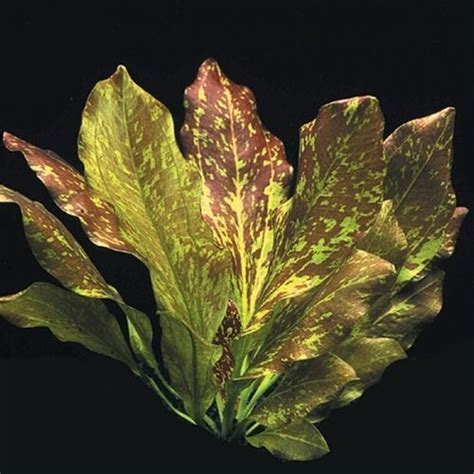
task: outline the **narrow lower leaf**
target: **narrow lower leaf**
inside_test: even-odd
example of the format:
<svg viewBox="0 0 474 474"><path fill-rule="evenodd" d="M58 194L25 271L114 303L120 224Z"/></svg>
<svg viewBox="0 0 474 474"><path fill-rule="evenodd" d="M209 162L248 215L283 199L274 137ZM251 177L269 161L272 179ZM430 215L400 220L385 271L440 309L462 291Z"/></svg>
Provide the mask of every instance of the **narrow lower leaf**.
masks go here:
<svg viewBox="0 0 474 474"><path fill-rule="evenodd" d="M163 357L173 385L184 402L186 410L194 420L200 422L216 395L218 388L214 375L214 367L222 354L222 347L210 343L194 335L185 324L169 315L162 314L160 320L163 332L161 343Z"/></svg>
<svg viewBox="0 0 474 474"><path fill-rule="evenodd" d="M46 327L61 341L78 343L90 350L113 358L123 362L136 372L136 365L132 355L129 350L116 319L107 309L102 301L80 296L46 283L35 283L25 290L13 295L0 298L0 314L11 323L23 328Z"/></svg>
<svg viewBox="0 0 474 474"><path fill-rule="evenodd" d="M301 421L274 429L268 429L258 434L246 438L251 445L258 448L263 447L276 456L286 460L295 461L306 461L320 458L329 452L329 448L325 440L319 430L310 423L306 421Z"/></svg>
<svg viewBox="0 0 474 474"><path fill-rule="evenodd" d="M87 255L82 247L63 224L40 203L30 200L24 196L10 189L0 185L0 202L15 203L20 207L26 237L29 245L35 257L40 265L66 288L80 295L95 298L109 298L117 302L127 317L131 346L135 355L150 367L156 370L157 364L152 347L152 329L150 321L145 314L130 306L125 304L116 289L107 283Z"/></svg>

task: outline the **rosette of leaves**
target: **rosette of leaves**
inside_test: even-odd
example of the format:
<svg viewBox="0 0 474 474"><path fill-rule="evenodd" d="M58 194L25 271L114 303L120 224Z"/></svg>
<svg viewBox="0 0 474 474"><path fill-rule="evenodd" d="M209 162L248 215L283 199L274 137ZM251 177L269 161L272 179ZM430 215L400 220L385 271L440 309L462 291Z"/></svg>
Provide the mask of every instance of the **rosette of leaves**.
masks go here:
<svg viewBox="0 0 474 474"><path fill-rule="evenodd" d="M172 117L166 107L133 82L123 65L109 78L97 84L86 101L77 149L85 170L82 174L54 153L5 133L3 142L10 151L20 151L61 210L78 218L93 244L136 256L149 270L157 311L149 316L127 304L105 279L67 228L45 206L1 185L0 201L20 206L26 237L37 262L64 287L40 282L0 300L0 315L19 327L47 327L59 340L79 343L89 349L121 361L161 397L174 413L226 439L244 437L250 444L291 460L309 460L325 455L329 447L315 425L336 408L349 404L380 378L386 366L404 357L421 327L434 318L441 308L443 274L436 262L452 254L459 228L468 209L457 207L450 179L454 111L451 107L402 125L384 140L384 121L377 99L368 95L324 104L315 119L301 127L298 168L295 178L280 140L264 128L258 116L252 91L229 80L214 60L204 61L194 83L185 90L185 119L177 142ZM160 318L160 354L154 353L151 318ZM104 302L111 299L127 320L123 329Z"/></svg>

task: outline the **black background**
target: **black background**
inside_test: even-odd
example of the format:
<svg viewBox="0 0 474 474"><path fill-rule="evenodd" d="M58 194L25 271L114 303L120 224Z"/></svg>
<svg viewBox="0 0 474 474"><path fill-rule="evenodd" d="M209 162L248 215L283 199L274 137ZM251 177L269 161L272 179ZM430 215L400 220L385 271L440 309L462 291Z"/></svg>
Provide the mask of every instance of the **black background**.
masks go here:
<svg viewBox="0 0 474 474"><path fill-rule="evenodd" d="M79 168L74 146L84 101L95 82L110 75L119 63L125 64L136 81L170 108L179 126L183 118L182 91L192 80L200 61L213 55L231 78L254 89L263 123L284 141L290 160L296 161L298 126L312 119L323 102L368 93L379 97L385 115L387 134L404 121L454 105L457 110L453 180L459 204L473 207L474 55L473 15L464 2L312 2L260 3L158 2L118 2L112 3L55 2L17 3L1 7L0 129L8 130L39 146L53 149ZM0 471L62 473L223 472L350 472L472 472L473 425L472 216L464 224L456 254L446 264L445 304L441 315L421 335L406 360L389 367L381 382L351 407L339 411L321 425L333 452L313 463L281 463L262 450L224 443L172 416L151 392L118 363L86 351L79 346L57 342L46 330L20 330L0 320L0 427ZM152 313L151 292L144 268L131 257L95 247L86 240L76 220L60 213L20 156L0 150L0 182L45 203L73 231L110 283L116 285L129 303ZM19 212L12 204L0 206L0 294L14 293L36 280L53 281L34 261L23 234Z"/></svg>

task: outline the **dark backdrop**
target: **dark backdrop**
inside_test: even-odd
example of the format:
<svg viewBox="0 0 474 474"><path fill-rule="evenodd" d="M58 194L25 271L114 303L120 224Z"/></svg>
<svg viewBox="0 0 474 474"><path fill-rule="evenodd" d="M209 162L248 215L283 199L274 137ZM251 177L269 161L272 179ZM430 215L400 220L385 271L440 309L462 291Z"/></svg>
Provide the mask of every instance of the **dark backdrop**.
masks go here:
<svg viewBox="0 0 474 474"><path fill-rule="evenodd" d="M249 85L256 94L260 114L267 127L284 140L290 160L296 161L298 126L314 117L321 103L354 95L371 94L379 98L386 117L387 134L404 121L454 105L457 109L453 180L460 204L473 207L473 127L474 54L473 15L463 2L287 2L282 5L260 1L256 7L244 2L117 2L86 5L82 2L17 2L1 7L0 127L43 147L52 148L78 167L75 142L85 98L95 82L110 75L118 63L126 64L134 79L170 108L179 126L183 118L182 94L202 60L213 55L233 80ZM455 256L446 264L445 307L436 321L422 333L406 360L389 367L382 381L351 407L338 411L321 427L333 451L319 462L298 464L278 462L263 450L223 443L177 419L165 410L159 400L119 364L74 345L57 342L46 330L20 330L0 320L0 404L1 472L93 473L98 472L210 472L298 473L303 472L472 472L472 377L473 373L472 330L472 217L467 218ZM95 247L85 239L75 219L60 214L23 160L1 149L0 182L43 202L71 228L109 281L118 287L128 302L151 313L151 292L144 268L132 258ZM52 280L35 262L24 238L18 210L12 205L0 205L0 294L12 293L37 280Z"/></svg>

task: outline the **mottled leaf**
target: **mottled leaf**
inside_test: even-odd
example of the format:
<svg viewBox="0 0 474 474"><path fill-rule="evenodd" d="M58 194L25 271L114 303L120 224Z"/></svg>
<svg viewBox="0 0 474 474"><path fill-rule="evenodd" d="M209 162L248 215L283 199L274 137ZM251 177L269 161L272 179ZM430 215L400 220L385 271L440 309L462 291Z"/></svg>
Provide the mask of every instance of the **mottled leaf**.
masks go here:
<svg viewBox="0 0 474 474"><path fill-rule="evenodd" d="M214 375L214 367L222 354L222 347L208 342L192 333L187 326L170 315L162 314L160 320L163 333L161 342L164 361L170 375L173 386L178 392L184 403L186 410L196 421L200 421L212 402L217 392L218 388Z"/></svg>
<svg viewBox="0 0 474 474"><path fill-rule="evenodd" d="M413 278L423 270L440 249L445 229L454 211L455 199L450 177L452 153L452 139L454 123L454 109L448 108L435 114L411 121L401 126L387 138L384 144L384 151L388 161L388 168L385 184L385 198L393 200L396 217L407 238L409 254L398 278L399 287Z"/></svg>
<svg viewBox="0 0 474 474"><path fill-rule="evenodd" d="M364 315L373 303L389 289L395 277L395 268L390 262L361 250L355 250L350 257L316 293L312 301L301 314L286 315L279 319L270 333L269 339L253 367L246 375L250 377L260 376L265 374L284 371L289 364L295 361L313 358L327 351L344 340L357 320Z"/></svg>
<svg viewBox="0 0 474 474"><path fill-rule="evenodd" d="M81 344L90 350L113 358L123 362L136 372L136 365L114 316L109 312L102 301L81 296L75 294L46 283L35 283L28 288L16 294L0 298L0 314L10 322L22 328L47 327L62 342L75 342Z"/></svg>
<svg viewBox="0 0 474 474"><path fill-rule="evenodd" d="M212 234L200 216L200 172L183 158L176 143L172 118L167 108L134 83L123 66L119 68L110 78L97 84L87 100L79 138L79 156L84 165L88 183L107 201L112 203L120 221L122 236L138 253L150 268L154 290L166 310L185 322L191 329L208 341L212 340L224 315L227 299L225 260L212 241Z"/></svg>
<svg viewBox="0 0 474 474"><path fill-rule="evenodd" d="M273 253L279 206L287 199L287 189L292 173L291 167L286 160L283 143L264 128L257 114L254 96L248 88L236 84L227 78L214 60L207 60L201 66L195 82L185 90L186 117L181 132L182 144L187 158L197 164L201 170L204 185L202 203L203 216L212 228L217 244L229 249L232 256L233 279L235 299L245 328L255 312L257 298L262 289Z"/></svg>
<svg viewBox="0 0 474 474"><path fill-rule="evenodd" d="M284 230L264 297L260 301L260 309L254 324L255 329L265 321L276 301L298 295L321 284L346 258L358 234L367 230L380 208L382 200L385 166L382 147L383 119L376 99L372 97L358 97L327 104L322 107L316 119L302 127L300 133L300 152L296 191L286 216Z"/></svg>
<svg viewBox="0 0 474 474"><path fill-rule="evenodd" d="M337 397L345 385L356 378L356 373L351 366L338 357L332 354L326 354L318 358L295 363L288 371L275 390L257 409L252 415L252 419L263 425L271 427L277 427L305 417L319 406L328 402Z"/></svg>
<svg viewBox="0 0 474 474"><path fill-rule="evenodd" d="M246 437L246 439L253 447L264 447L274 455L287 460L296 461L305 461L320 458L329 452L329 448L325 440L319 430L310 423L303 420L275 429L268 429L255 435Z"/></svg>
<svg viewBox="0 0 474 474"><path fill-rule="evenodd" d="M367 233L357 244L357 248L368 252L390 261L398 268L404 263L407 253L407 242L403 231L398 224L396 217L393 211L393 205L392 201L387 200L382 203L380 211L370 229Z"/></svg>
<svg viewBox="0 0 474 474"><path fill-rule="evenodd" d="M70 165L53 152L36 147L10 134L5 132L3 136L4 144L8 150L22 152L28 164L47 188L55 202L64 212L79 218L89 238L97 245L128 253L135 253L132 247L123 240L120 233L118 219L112 206L99 197L97 193L89 186L83 176Z"/></svg>
<svg viewBox="0 0 474 474"><path fill-rule="evenodd" d="M350 340L337 347L334 352L338 356L349 364L354 369L358 379L350 382L339 396L335 405L340 406L345 405L357 398L361 396L366 389L378 381L387 367L393 363L406 357L405 352L398 342L392 339L382 337L378 338L366 338L362 337Z"/></svg>
<svg viewBox="0 0 474 474"><path fill-rule="evenodd" d="M231 343L233 339L237 338L241 331L241 321L239 316L238 309L233 301L229 300L227 307L226 313L213 341L213 343L222 347L222 355L214 367L214 375L218 385L221 390L221 394L224 395L224 385L231 375L234 367L235 361L231 346Z"/></svg>
<svg viewBox="0 0 474 474"><path fill-rule="evenodd" d="M454 252L459 232L462 224L469 211L466 207L456 207L450 220L449 221L445 231L442 244L437 254L437 258L449 258Z"/></svg>
<svg viewBox="0 0 474 474"><path fill-rule="evenodd" d="M155 370L157 363L153 353L152 344L152 328L148 317L143 313L125 304L115 288L107 284L84 250L64 225L39 202L32 201L19 193L0 185L0 202L15 203L20 207L26 238L33 253L39 264L65 287L80 295L96 298L109 298L117 302L126 315L129 331L131 346L136 356Z"/></svg>
<svg viewBox="0 0 474 474"><path fill-rule="evenodd" d="M372 321L367 323L360 333L371 337L388 337L397 340L404 349L408 349L413 343L421 328L437 316L442 306L442 292L444 272L434 268L427 276L420 280L407 285L398 295L391 300L387 308Z"/></svg>

